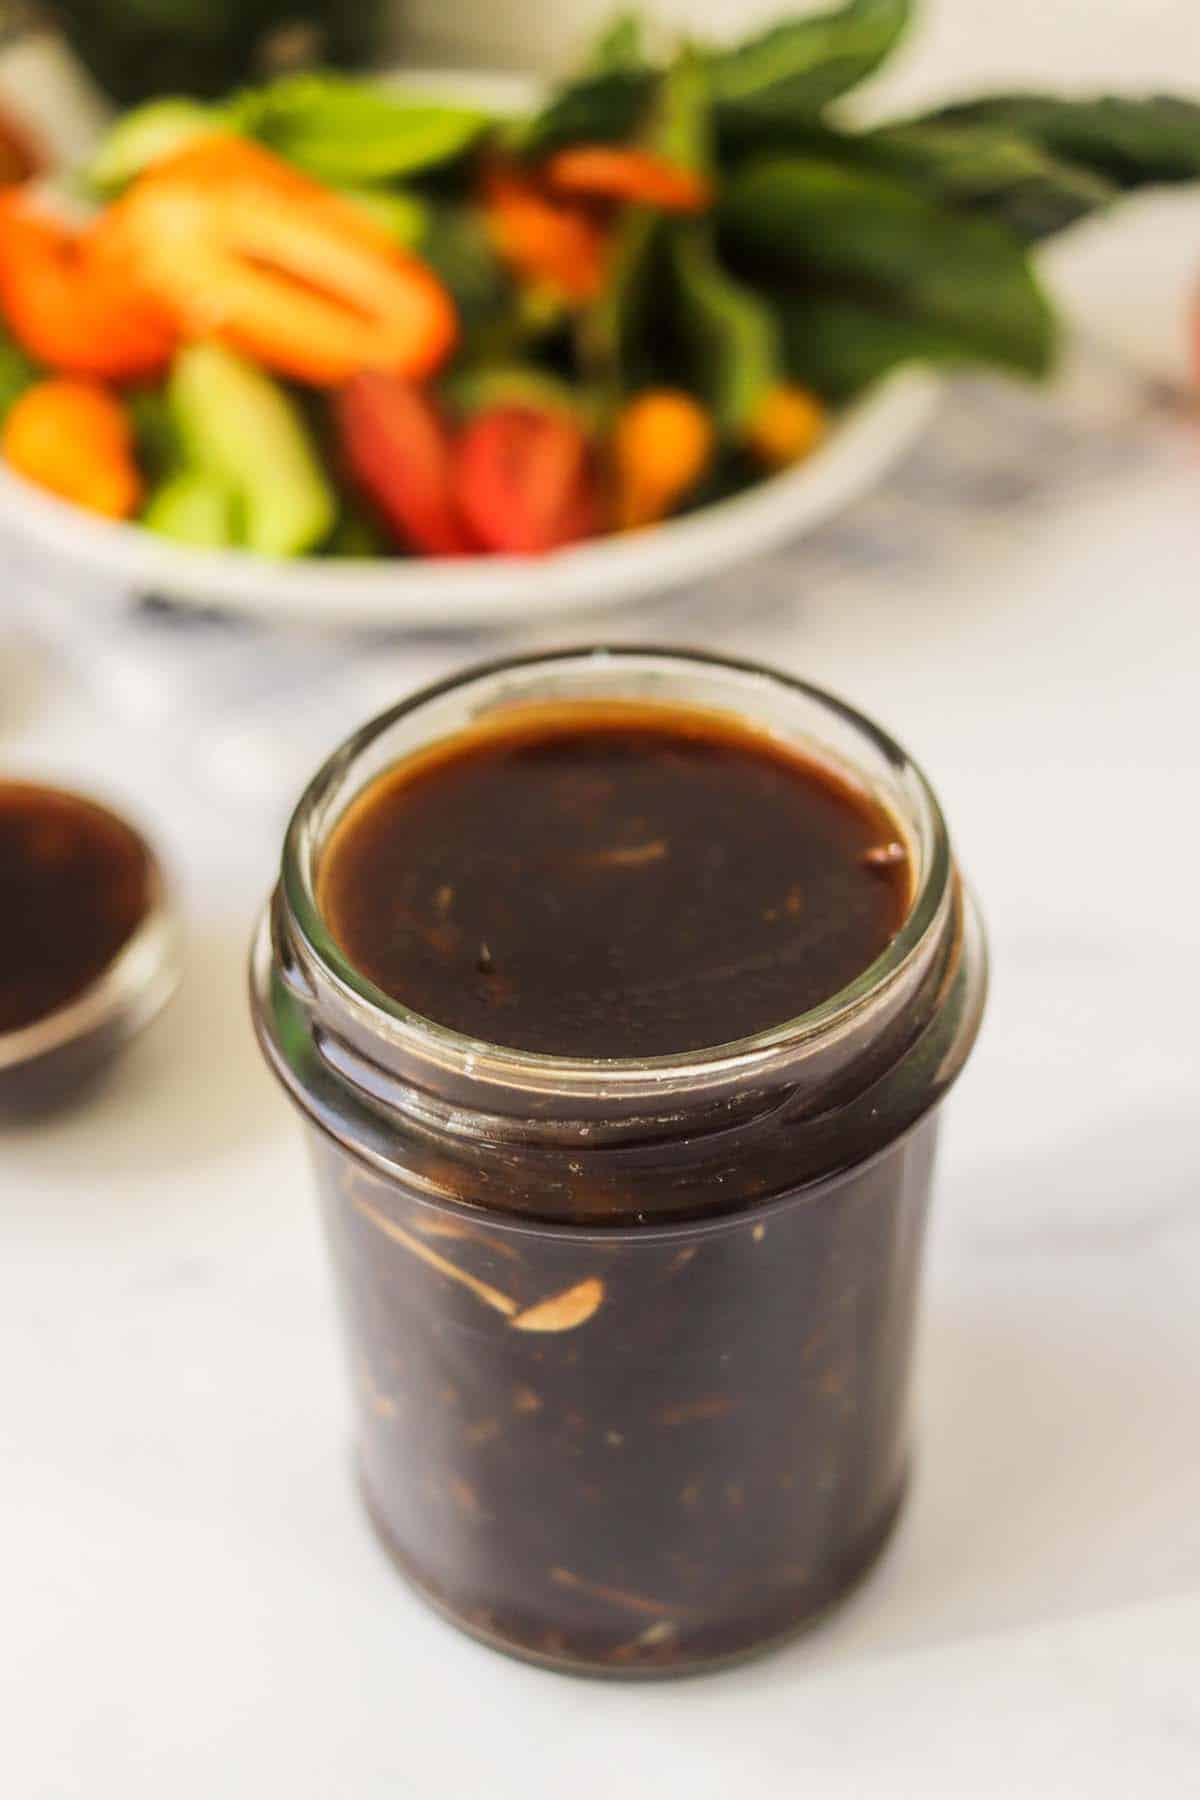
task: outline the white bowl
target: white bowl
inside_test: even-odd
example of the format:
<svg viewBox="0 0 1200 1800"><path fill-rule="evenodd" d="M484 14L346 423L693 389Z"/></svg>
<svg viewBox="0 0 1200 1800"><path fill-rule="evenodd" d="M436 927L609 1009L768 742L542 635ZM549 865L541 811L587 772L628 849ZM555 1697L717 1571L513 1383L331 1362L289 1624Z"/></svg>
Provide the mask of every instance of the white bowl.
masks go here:
<svg viewBox="0 0 1200 1800"><path fill-rule="evenodd" d="M502 625L636 599L706 578L814 528L865 491L920 433L934 406L940 382L932 372L914 367L897 373L840 415L820 449L803 462L737 496L644 531L586 542L545 556L453 559L271 559L241 551L207 551L180 546L137 525L109 521L63 502L0 466L0 524L56 565L52 572L70 578L86 605L89 579L181 603L333 627L406 626L440 629ZM535 85L521 78L477 73L424 71L401 76L403 86L465 95L502 112L516 110L537 95Z"/></svg>
<svg viewBox="0 0 1200 1800"><path fill-rule="evenodd" d="M866 490L922 429L935 403L939 383L927 370L903 370L847 411L811 458L743 493L647 530L590 541L539 557L494 556L460 559L271 559L237 550L209 551L179 546L137 525L112 522L57 499L6 470L0 470L0 523L54 562L74 582L85 605L89 578L182 603L329 626L410 626L437 629L507 624L632 600L709 577L812 529Z"/></svg>

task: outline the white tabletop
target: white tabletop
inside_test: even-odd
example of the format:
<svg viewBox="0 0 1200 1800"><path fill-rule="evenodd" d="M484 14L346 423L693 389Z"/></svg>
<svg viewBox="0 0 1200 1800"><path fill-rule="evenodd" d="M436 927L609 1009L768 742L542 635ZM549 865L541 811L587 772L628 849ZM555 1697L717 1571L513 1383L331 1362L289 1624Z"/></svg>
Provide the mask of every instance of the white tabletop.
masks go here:
<svg viewBox="0 0 1200 1800"><path fill-rule="evenodd" d="M405 1590L369 1534L349 1478L347 1394L298 1129L257 1056L242 995L246 941L277 852L276 830L181 775L146 732L120 723L13 630L0 638L5 763L98 785L145 817L175 862L191 933L183 991L104 1091L70 1116L4 1138L0 1334L6 1472L0 1490L2 1791L24 1800L390 1799L595 1800L610 1796L1150 1796L1192 1795L1200 1782L1200 1214L1197 1210L1197 675L1200 670L1200 457L1193 425L1161 423L1118 481L1080 489L884 603L805 587L757 606L752 580L735 615L673 613L673 630L788 663L888 721L932 771L989 921L996 970L990 1016L974 1061L950 1105L935 1215L919 1381L917 1481L898 1539L877 1573L831 1624L769 1659L717 1677L645 1689L571 1681L514 1664L459 1636Z"/></svg>

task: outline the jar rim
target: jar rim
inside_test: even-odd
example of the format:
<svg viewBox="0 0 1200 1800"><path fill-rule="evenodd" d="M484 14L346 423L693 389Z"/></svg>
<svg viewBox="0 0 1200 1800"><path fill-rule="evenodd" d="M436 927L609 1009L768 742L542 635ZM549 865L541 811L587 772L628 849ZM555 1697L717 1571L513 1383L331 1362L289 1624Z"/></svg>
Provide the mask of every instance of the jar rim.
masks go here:
<svg viewBox="0 0 1200 1800"><path fill-rule="evenodd" d="M478 663L422 688L365 723L329 756L305 788L291 816L284 843L280 882L289 914L307 950L343 1000L393 1046L469 1079L483 1072L506 1086L563 1092L620 1094L748 1075L839 1031L901 975L943 915L950 891L953 866L947 829L939 803L921 768L890 734L844 700L817 685L755 661L696 650L654 645L588 645L516 655ZM911 780L919 800L927 842L920 878L900 928L881 953L849 983L811 1009L751 1035L689 1051L637 1058L568 1056L529 1051L460 1033L411 1009L370 982L349 960L330 932L317 901L309 842L311 825L359 759L393 727L446 696L506 676L577 665L598 668L622 663L667 664L673 669L723 672L816 703L866 739L896 774ZM745 723L760 723L748 712Z"/></svg>

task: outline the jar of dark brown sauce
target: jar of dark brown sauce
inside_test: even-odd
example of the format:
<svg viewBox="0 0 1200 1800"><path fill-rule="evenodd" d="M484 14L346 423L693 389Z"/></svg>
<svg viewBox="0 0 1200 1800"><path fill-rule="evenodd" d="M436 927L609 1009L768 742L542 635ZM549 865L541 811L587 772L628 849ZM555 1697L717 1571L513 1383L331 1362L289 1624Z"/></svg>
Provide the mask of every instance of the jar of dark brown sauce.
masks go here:
<svg viewBox="0 0 1200 1800"><path fill-rule="evenodd" d="M870 1567L893 1528L906 1486L909 1366L938 1108L976 1037L986 987L983 941L932 791L902 750L868 721L825 693L760 667L681 652L622 649L575 652L490 666L417 696L365 727L315 776L288 831L280 882L253 952L253 1010L266 1054L307 1121L349 1342L363 1489L373 1521L399 1567L451 1619L493 1645L560 1669L633 1675L685 1672L742 1657L816 1619Z"/></svg>

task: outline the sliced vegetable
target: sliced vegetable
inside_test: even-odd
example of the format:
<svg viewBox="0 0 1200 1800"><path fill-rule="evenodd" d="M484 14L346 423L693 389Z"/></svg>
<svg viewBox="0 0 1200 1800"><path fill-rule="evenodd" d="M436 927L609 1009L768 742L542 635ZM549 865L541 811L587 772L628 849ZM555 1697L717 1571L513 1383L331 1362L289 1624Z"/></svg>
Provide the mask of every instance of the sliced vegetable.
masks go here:
<svg viewBox="0 0 1200 1800"><path fill-rule="evenodd" d="M469 528L485 550L509 554L542 554L595 534L599 523L598 496L587 437L578 425L557 409L548 411L527 406L499 406L479 414L464 427L457 453L456 472L460 505Z"/></svg>
<svg viewBox="0 0 1200 1800"><path fill-rule="evenodd" d="M275 371L317 385L331 385L368 366L421 376L436 368L452 348L456 327L453 305L443 286L423 264L403 253L359 208L311 181L257 146L229 137L205 139L143 176L107 213L95 231L102 252L130 269L173 313L186 336L216 336Z"/></svg>
<svg viewBox="0 0 1200 1800"><path fill-rule="evenodd" d="M707 60L713 95L722 126L752 126L764 120L792 119L816 112L857 85L881 65L907 30L912 14L911 0L847 0L846 4L831 11L787 21L731 49L712 53Z"/></svg>
<svg viewBox="0 0 1200 1800"><path fill-rule="evenodd" d="M15 202L0 208L0 306L15 337L31 356L60 374L117 381L139 380L162 372L178 340L172 319L157 298L124 267L93 258L87 239Z"/></svg>
<svg viewBox="0 0 1200 1800"><path fill-rule="evenodd" d="M776 156L755 160L732 179L723 193L719 213L722 242L748 265L778 281L835 282L901 316L938 328L973 350L976 356L1035 376L1046 373L1055 340L1052 315L1015 236L992 221L957 214L891 178L814 159Z"/></svg>
<svg viewBox="0 0 1200 1800"><path fill-rule="evenodd" d="M208 473L194 469L185 469L169 477L153 491L141 516L141 524L179 543L200 548L227 548L236 546L240 541L237 499L229 484Z"/></svg>
<svg viewBox="0 0 1200 1800"><path fill-rule="evenodd" d="M828 416L818 397L807 389L791 383L778 383L769 389L759 400L746 425L745 438L746 447L759 462L771 469L783 468L803 459L819 444L827 429Z"/></svg>
<svg viewBox="0 0 1200 1800"><path fill-rule="evenodd" d="M664 388L640 393L625 406L616 420L612 441L612 457L616 490L616 516L619 529L635 529L653 524L671 513L704 476L716 447L716 433L709 414L689 393Z"/></svg>
<svg viewBox="0 0 1200 1800"><path fill-rule="evenodd" d="M497 253L519 279L544 285L575 302L589 301L603 285L606 255L606 233L589 212L549 195L540 185L514 168L497 166L489 171L484 188L484 211L492 243Z"/></svg>
<svg viewBox="0 0 1200 1800"><path fill-rule="evenodd" d="M142 173L197 139L228 130L226 115L221 108L181 96L152 100L123 115L108 130L84 171L91 189L104 196L119 193Z"/></svg>
<svg viewBox="0 0 1200 1800"><path fill-rule="evenodd" d="M447 424L431 397L413 385L382 373L363 373L348 383L335 398L335 417L344 464L358 492L400 544L433 555L458 556L477 548L460 515L455 496L453 449Z"/></svg>
<svg viewBox="0 0 1200 1800"><path fill-rule="evenodd" d="M487 126L489 117L479 109L408 94L379 84L321 72L292 75L241 96L234 110L236 125L318 180L337 185L392 181L441 165L463 154Z"/></svg>
<svg viewBox="0 0 1200 1800"><path fill-rule="evenodd" d="M691 169L673 163L649 151L636 148L590 144L563 149L550 158L543 171L547 184L557 193L580 199L593 199L651 206L663 211L688 213L703 211L712 201L712 187L707 178Z"/></svg>
<svg viewBox="0 0 1200 1800"><path fill-rule="evenodd" d="M133 457L132 432L128 416L119 399L97 383L59 378L29 386L9 410L0 439L0 450L10 466L27 480L89 511L115 519L129 518L137 509L142 486Z"/></svg>
<svg viewBox="0 0 1200 1800"><path fill-rule="evenodd" d="M189 467L226 486L236 496L245 546L264 555L292 557L316 546L331 530L337 513L336 500L299 411L287 394L256 366L219 344L196 344L179 353L169 382L169 399Z"/></svg>

